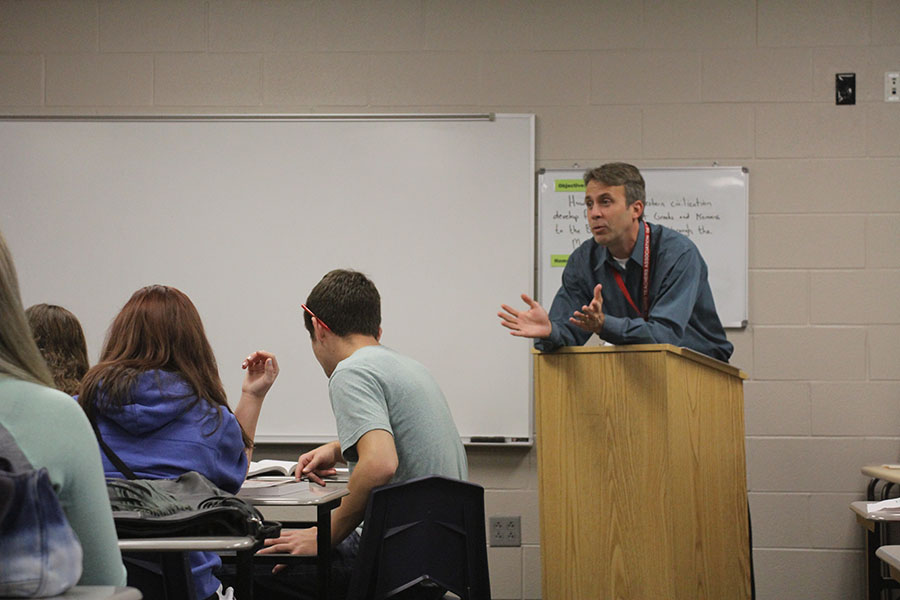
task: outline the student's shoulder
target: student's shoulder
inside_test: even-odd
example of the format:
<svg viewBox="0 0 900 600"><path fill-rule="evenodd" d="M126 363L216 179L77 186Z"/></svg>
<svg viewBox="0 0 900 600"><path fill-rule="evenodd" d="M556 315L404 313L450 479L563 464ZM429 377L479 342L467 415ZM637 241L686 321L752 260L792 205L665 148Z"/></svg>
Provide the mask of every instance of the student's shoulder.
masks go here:
<svg viewBox="0 0 900 600"><path fill-rule="evenodd" d="M367 360L362 360L356 353L339 362L330 376L328 380L328 386L330 390L333 390L342 388L352 381L371 378L373 369L373 365Z"/></svg>
<svg viewBox="0 0 900 600"><path fill-rule="evenodd" d="M398 355L393 351L386 347L378 344L357 348L351 355L338 363L332 376L353 373L362 373L376 371L384 366L384 364L394 361Z"/></svg>
<svg viewBox="0 0 900 600"><path fill-rule="evenodd" d="M377 344L359 349L348 359L339 363L336 373L340 370L344 370L363 376L373 377L377 379L388 378L398 373L403 373L413 370L425 369L424 365L414 358L399 352L387 346Z"/></svg>
<svg viewBox="0 0 900 600"><path fill-rule="evenodd" d="M0 382L0 388L4 397L12 399L14 403L25 403L36 409L56 411L60 411L66 414L72 414L72 412L81 412L80 407L75 399L61 391L44 385L9 377L1 377Z"/></svg>
<svg viewBox="0 0 900 600"><path fill-rule="evenodd" d="M0 395L6 400L0 407L0 413L12 422L23 424L32 423L42 423L46 428L57 427L71 432L74 428L89 428L85 414L75 399L61 391L40 384L5 377L0 380Z"/></svg>
<svg viewBox="0 0 900 600"><path fill-rule="evenodd" d="M391 382L400 374L415 370L414 365L424 369L418 362L387 347L379 344L360 348L352 355L339 363L329 379L329 389L335 391L346 388L365 387L369 388L389 386Z"/></svg>

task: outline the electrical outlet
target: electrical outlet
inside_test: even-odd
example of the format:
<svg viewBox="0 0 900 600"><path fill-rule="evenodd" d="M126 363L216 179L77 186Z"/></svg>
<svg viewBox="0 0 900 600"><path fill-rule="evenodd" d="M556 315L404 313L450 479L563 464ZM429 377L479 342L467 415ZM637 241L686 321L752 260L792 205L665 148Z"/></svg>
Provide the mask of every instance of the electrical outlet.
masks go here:
<svg viewBox="0 0 900 600"><path fill-rule="evenodd" d="M494 547L496 546L517 547L521 546L521 520L520 516L492 516L489 520L489 534L490 546Z"/></svg>
<svg viewBox="0 0 900 600"><path fill-rule="evenodd" d="M900 102L900 72L885 72L885 102Z"/></svg>

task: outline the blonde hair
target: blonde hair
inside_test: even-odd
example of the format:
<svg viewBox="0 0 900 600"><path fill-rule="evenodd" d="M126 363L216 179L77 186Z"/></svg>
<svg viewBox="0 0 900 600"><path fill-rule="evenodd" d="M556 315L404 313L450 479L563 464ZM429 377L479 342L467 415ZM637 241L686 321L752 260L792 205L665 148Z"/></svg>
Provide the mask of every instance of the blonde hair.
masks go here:
<svg viewBox="0 0 900 600"><path fill-rule="evenodd" d="M0 232L0 373L22 380L53 387L53 379L46 364L37 347L26 319L21 299L15 267L4 237Z"/></svg>

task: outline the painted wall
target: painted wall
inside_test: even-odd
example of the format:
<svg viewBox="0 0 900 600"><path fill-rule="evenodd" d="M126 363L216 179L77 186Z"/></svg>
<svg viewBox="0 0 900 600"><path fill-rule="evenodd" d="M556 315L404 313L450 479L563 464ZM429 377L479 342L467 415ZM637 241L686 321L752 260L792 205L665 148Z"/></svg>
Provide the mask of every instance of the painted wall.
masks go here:
<svg viewBox="0 0 900 600"><path fill-rule="evenodd" d="M565 167L625 159L641 166L733 164L750 168L750 328L729 334L737 349L732 362L751 375L745 386L748 466L759 598L862 599L862 535L847 506L865 490L860 465L897 461L900 450L900 105L882 102L884 71L900 71L900 3L895 0L704 0L506 1L368 0L234 1L6 0L0 3L0 111L7 114L76 114L384 112L534 112L537 116L537 167ZM470 450L472 478L487 487L487 514L522 514L523 547L489 551L495 598L540 598L540 565L535 452ZM834 74L857 73L857 105L834 106ZM269 455L293 456L295 448L268 448Z"/></svg>

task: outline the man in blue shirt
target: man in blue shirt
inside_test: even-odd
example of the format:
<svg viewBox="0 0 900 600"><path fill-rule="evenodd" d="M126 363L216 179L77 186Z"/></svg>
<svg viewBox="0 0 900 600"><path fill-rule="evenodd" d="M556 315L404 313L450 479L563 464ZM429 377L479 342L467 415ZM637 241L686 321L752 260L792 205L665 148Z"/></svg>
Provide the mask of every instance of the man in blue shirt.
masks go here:
<svg viewBox="0 0 900 600"><path fill-rule="evenodd" d="M684 235L661 225L646 223L643 219L645 192L644 180L637 168L626 163L609 163L585 173L585 206L593 237L576 249L569 258L562 276L562 285L553 302L549 315L541 305L524 293L522 298L529 308L521 312L502 304L501 324L510 329L512 335L536 339L535 346L540 350L549 351L565 345L582 345L595 333L602 339L617 345L632 344L666 343L689 348L726 362L733 352L717 314L708 281L707 267L695 245Z"/></svg>

